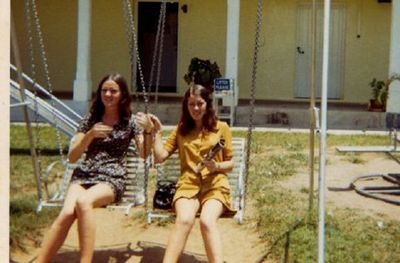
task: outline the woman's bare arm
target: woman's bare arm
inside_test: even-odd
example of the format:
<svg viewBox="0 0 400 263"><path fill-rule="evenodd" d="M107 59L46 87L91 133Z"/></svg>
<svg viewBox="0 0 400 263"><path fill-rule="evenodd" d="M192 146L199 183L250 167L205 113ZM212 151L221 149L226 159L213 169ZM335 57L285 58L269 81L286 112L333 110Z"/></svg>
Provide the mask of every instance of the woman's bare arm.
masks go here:
<svg viewBox="0 0 400 263"><path fill-rule="evenodd" d="M152 121L154 125L153 134L154 132L154 144L153 149L154 159L155 163L161 163L165 161L167 159L169 155L167 151L165 150L162 139L162 125L159 119L154 115L150 115Z"/></svg>
<svg viewBox="0 0 400 263"><path fill-rule="evenodd" d="M82 155L87 149L94 139L99 138L105 138L111 133L113 129L111 126L105 125L100 122L94 125L89 131L85 133L79 132L74 136L75 138L73 143L69 150L68 157L69 161L72 163L76 162Z"/></svg>

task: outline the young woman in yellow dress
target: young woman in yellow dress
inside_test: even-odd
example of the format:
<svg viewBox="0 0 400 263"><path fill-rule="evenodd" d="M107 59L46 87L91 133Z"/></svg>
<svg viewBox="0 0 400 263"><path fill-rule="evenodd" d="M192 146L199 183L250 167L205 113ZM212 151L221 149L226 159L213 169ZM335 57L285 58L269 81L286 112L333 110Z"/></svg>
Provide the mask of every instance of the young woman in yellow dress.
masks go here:
<svg viewBox="0 0 400 263"><path fill-rule="evenodd" d="M154 125L155 138L153 151L155 162L162 162L178 149L181 163L181 176L177 183L177 189L173 201L173 207L176 213L176 222L170 235L163 263L177 262L185 246L189 234L195 221L196 215L200 213L200 225L207 255L209 262L223 262L222 244L217 224L218 219L223 213L233 215L236 211L232 208L229 182L226 173L232 170L233 166L232 155L232 137L230 129L227 123L218 120L212 105L212 93L202 85L192 84L185 94L182 105L182 115L178 125L163 145L161 136L162 124L156 116L150 115ZM207 161L203 158L221 139L225 139L225 147L215 155L213 159ZM197 167L201 162L204 168L198 171Z"/></svg>

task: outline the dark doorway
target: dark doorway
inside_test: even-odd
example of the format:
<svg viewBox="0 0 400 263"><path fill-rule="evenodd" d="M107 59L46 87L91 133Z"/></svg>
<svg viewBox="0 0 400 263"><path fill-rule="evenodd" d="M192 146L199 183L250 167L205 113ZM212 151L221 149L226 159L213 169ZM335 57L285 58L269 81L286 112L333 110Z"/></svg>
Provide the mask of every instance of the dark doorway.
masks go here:
<svg viewBox="0 0 400 263"><path fill-rule="evenodd" d="M178 21L178 3L166 3L166 13L163 40L162 60L158 92L176 92L177 65ZM147 88L149 84L154 51L159 18L161 5L161 2L138 2L138 40L139 52L143 68L143 72ZM153 80L150 89L153 93L156 88L157 62L154 66ZM137 77L137 87L140 87L140 79Z"/></svg>

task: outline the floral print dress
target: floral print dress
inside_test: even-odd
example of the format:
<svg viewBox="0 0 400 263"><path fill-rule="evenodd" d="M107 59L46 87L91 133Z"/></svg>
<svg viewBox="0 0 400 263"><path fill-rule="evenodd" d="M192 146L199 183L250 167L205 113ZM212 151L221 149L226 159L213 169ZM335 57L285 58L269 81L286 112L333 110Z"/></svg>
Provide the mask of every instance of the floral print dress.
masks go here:
<svg viewBox="0 0 400 263"><path fill-rule="evenodd" d="M107 138L94 139L87 149L85 159L77 165L79 166L74 171L72 176L71 183L77 183L88 187L100 183L104 183L110 185L114 192L116 202L120 201L125 188L125 179L127 172L125 161L125 157L127 153L128 147L133 137L142 133L142 131L135 122L135 117L133 114L131 119L121 119L113 128L114 128L111 134ZM97 121L89 114L83 118L77 130L77 132L87 133Z"/></svg>

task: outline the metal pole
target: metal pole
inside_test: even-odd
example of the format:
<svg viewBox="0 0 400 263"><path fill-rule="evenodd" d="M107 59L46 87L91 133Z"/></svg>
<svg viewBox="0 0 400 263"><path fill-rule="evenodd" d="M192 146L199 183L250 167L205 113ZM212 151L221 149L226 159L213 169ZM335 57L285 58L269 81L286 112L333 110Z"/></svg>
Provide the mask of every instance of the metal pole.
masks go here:
<svg viewBox="0 0 400 263"><path fill-rule="evenodd" d="M315 114L315 83L316 61L316 0L313 0L312 9L312 22L311 45L311 72L310 79L311 77L310 96L310 106L309 110L310 118L310 129L309 138L310 142L309 157L309 170L310 174L309 183L310 183L309 188L309 206L308 208L309 220L311 220L312 208L313 208L314 176L314 170L315 136L316 121Z"/></svg>
<svg viewBox="0 0 400 263"><path fill-rule="evenodd" d="M320 163L319 186L319 214L318 249L318 262L323 263L325 254L325 189L326 187L325 182L326 160L326 156L327 148L326 144L327 124L327 102L328 80L329 44L330 22L330 0L324 0L324 19L323 42L323 54L322 77L321 111L321 128L320 151Z"/></svg>
<svg viewBox="0 0 400 263"><path fill-rule="evenodd" d="M33 138L30 120L29 118L27 105L24 105L22 108L28 134L28 138L30 143L30 150L34 169L34 173L36 178L39 203L42 199L42 196L40 174L39 162L36 150L36 146ZM25 102L25 90L24 83L22 75L22 65L20 57L17 38L14 21L12 13L11 14L11 42L12 50L16 64L17 68L17 76L20 88L20 93L22 102Z"/></svg>

